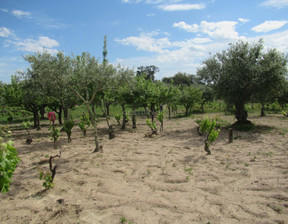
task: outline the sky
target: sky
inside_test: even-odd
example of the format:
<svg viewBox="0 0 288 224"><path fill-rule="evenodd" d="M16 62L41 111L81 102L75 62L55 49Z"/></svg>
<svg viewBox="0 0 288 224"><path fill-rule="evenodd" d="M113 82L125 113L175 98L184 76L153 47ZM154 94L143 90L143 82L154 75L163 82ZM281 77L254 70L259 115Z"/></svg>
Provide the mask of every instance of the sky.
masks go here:
<svg viewBox="0 0 288 224"><path fill-rule="evenodd" d="M85 51L102 61L104 36L107 35L108 60L111 64L126 66L136 71L138 66L156 65L161 70L156 75L156 79L172 76L179 72L183 72L196 75L197 68L201 68L202 62L210 56L228 48L230 43L234 43L240 40L251 42L256 42L262 37L266 49L275 48L284 53L288 54L288 0L151 0L41 0L0 0L0 80L9 84L12 75L18 70L25 71L30 65L23 59L24 55L47 51L52 54L62 51L67 55L78 55Z"/></svg>

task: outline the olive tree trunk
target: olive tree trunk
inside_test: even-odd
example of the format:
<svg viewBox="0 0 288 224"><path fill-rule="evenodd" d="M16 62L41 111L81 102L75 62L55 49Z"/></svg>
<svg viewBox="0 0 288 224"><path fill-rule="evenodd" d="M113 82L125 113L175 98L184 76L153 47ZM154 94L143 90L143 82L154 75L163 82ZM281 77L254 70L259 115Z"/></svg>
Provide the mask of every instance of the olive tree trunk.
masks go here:
<svg viewBox="0 0 288 224"><path fill-rule="evenodd" d="M235 104L236 111L235 113L235 117L237 120L237 124L246 124L250 122L247 120L248 116L248 114L246 110L245 109L245 104L243 103L237 103L239 104Z"/></svg>

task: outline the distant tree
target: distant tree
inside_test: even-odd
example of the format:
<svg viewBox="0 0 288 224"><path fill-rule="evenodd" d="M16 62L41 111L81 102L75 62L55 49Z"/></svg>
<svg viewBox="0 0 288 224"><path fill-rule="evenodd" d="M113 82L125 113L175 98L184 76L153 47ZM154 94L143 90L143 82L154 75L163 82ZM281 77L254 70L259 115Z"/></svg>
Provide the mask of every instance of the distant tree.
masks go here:
<svg viewBox="0 0 288 224"><path fill-rule="evenodd" d="M104 39L103 54L102 52L103 56L103 64L107 64L108 63L107 56L108 51L107 50L107 37L105 34Z"/></svg>
<svg viewBox="0 0 288 224"><path fill-rule="evenodd" d="M3 100L2 103L3 104L7 106L20 106L21 104L22 99L23 95L22 90L22 83L20 80L19 74L15 75L12 75L10 84L4 84L2 87L3 93L1 90L2 100Z"/></svg>
<svg viewBox="0 0 288 224"><path fill-rule="evenodd" d="M211 101L215 100L215 93L212 88L208 85L197 85L200 90L202 91L201 106L202 113L204 113L204 105L209 102L213 102Z"/></svg>
<svg viewBox="0 0 288 224"><path fill-rule="evenodd" d="M126 112L126 105L129 104L132 106L132 114L133 128L136 128L135 107L134 96L135 82L136 84L134 77L135 76L134 71L127 68L120 68L117 73L117 84L118 88L114 91L116 103L121 105L122 109L122 125L121 129L123 130L126 128L126 124L128 121L128 116Z"/></svg>
<svg viewBox="0 0 288 224"><path fill-rule="evenodd" d="M3 105L4 105L4 82L3 84L0 80L0 106Z"/></svg>
<svg viewBox="0 0 288 224"><path fill-rule="evenodd" d="M167 98L166 105L167 103L168 113L169 119L171 119L171 111L173 107L173 106L177 105L179 101L180 95L181 92L179 87L177 86L169 85L168 91L167 94Z"/></svg>
<svg viewBox="0 0 288 224"><path fill-rule="evenodd" d="M32 70L28 69L28 71L23 73L22 74L21 90L22 92L21 104L20 105L24 106L26 110L32 112L33 114L34 124L34 128L40 129L40 120L39 113L41 109L42 108L46 106L48 101L48 96L47 96L45 91L43 91L41 83L39 81L37 74L35 74Z"/></svg>
<svg viewBox="0 0 288 224"><path fill-rule="evenodd" d="M195 104L200 102L202 97L202 93L199 89L192 86L184 86L181 90L179 100L179 104L183 105L185 108L185 116L188 116L191 112L192 108Z"/></svg>
<svg viewBox="0 0 288 224"><path fill-rule="evenodd" d="M204 66L196 72L197 74L204 83L209 84L214 88L219 97L221 97L228 104L235 105L236 110L235 115L238 124L244 124L249 123L247 111L245 109L245 104L254 98L262 99L272 92L274 88L280 86L280 82L283 82L287 71L287 58L275 50L271 50L267 53L263 53L263 43L261 40L254 44L245 43L241 41L230 45L229 49L215 55L204 62ZM273 63L268 61L273 58Z"/></svg>
<svg viewBox="0 0 288 224"><path fill-rule="evenodd" d="M285 85L286 82L285 77L287 74L287 69L286 67L288 58L286 57L275 49L271 49L266 53L264 53L259 63L260 69L259 73L259 78L256 88L257 86L255 97L262 106L261 109L261 116L265 116L265 104L272 103L277 99L277 97L281 95L286 86Z"/></svg>
<svg viewBox="0 0 288 224"><path fill-rule="evenodd" d="M278 101L280 105L282 108L282 110L285 110L286 105L288 102L288 81L286 80L283 84L283 88L280 94L277 99L278 99Z"/></svg>
<svg viewBox="0 0 288 224"><path fill-rule="evenodd" d="M180 72L178 72L178 73L171 77L164 77L162 80L162 82L169 83L173 83L174 85L189 86L195 83L194 78L195 80L195 76L194 75Z"/></svg>
<svg viewBox="0 0 288 224"><path fill-rule="evenodd" d="M149 80L154 81L155 79L155 74L160 71L159 68L153 65L149 65L151 66L143 66L137 67L137 71L136 74L137 76L144 75L147 80Z"/></svg>

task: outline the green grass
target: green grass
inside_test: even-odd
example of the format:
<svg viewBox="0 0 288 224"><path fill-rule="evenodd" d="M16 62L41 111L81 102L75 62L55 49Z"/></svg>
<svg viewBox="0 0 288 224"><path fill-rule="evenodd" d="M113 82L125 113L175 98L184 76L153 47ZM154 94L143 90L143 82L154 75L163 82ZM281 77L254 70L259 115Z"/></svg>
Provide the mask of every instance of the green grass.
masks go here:
<svg viewBox="0 0 288 224"><path fill-rule="evenodd" d="M122 224L123 224L127 221L125 217L121 217L120 221L121 223Z"/></svg>

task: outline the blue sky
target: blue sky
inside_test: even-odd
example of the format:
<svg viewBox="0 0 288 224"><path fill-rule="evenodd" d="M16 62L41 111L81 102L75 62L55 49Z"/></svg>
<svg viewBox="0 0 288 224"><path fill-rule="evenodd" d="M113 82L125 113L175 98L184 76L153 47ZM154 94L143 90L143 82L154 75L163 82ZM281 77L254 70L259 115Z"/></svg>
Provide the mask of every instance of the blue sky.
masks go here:
<svg viewBox="0 0 288 224"><path fill-rule="evenodd" d="M45 49L53 55L59 50L68 55L76 55L82 52L90 52L102 61L102 54L104 35L107 35L108 59L110 63L123 65L136 70L138 66L154 65L160 68L160 72L155 75L157 79L173 75L180 71L195 74L202 61L208 58L209 54L213 54L227 48L229 43L241 40L254 42L263 37L266 48L276 48L283 53L288 54L288 0L187 0L80 0L0 0L0 81L9 82L11 76L18 70L24 71L29 65L23 60L23 55L30 54Z"/></svg>

